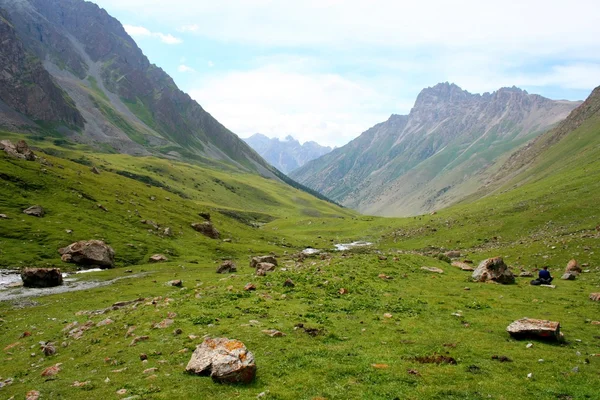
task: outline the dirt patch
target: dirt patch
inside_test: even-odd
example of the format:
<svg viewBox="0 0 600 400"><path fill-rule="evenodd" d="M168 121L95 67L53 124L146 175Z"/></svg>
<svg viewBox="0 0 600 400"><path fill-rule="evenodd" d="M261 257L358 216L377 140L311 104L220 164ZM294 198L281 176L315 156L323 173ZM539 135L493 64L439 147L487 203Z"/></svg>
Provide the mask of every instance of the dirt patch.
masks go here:
<svg viewBox="0 0 600 400"><path fill-rule="evenodd" d="M412 359L420 363L425 364L445 364L456 365L457 361L453 358L449 356L439 355L435 355L434 353L434 355L415 357Z"/></svg>

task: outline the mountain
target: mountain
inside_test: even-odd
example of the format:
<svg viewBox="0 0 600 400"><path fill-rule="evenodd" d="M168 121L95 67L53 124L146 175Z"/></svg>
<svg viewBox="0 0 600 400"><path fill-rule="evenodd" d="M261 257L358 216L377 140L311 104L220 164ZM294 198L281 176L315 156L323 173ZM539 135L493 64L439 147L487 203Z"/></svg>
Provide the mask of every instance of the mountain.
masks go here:
<svg viewBox="0 0 600 400"><path fill-rule="evenodd" d="M514 87L500 89L492 93L472 94L451 83L441 83L423 90L418 96L414 106L408 115L392 115L387 121L374 126L346 145L302 167L290 174L292 178L347 206L369 214L389 216L414 215L432 211L457 202L477 190L493 172L490 167L514 150L564 119L580 102L550 100Z"/></svg>
<svg viewBox="0 0 600 400"><path fill-rule="evenodd" d="M257 133L250 137L243 140L247 143L273 166L286 174L302 166L308 162L332 151L331 147L322 146L313 141L306 142L302 144L291 136L287 136L282 142L279 138L268 138L267 136Z"/></svg>
<svg viewBox="0 0 600 400"><path fill-rule="evenodd" d="M194 160L211 164L226 164L271 177L280 175L243 141L222 125L186 94L178 89L172 78L156 65L151 64L133 40L125 31L121 23L95 4L81 0L0 0L0 36L3 46L0 58L0 125L6 129L65 136L69 140L92 145L103 150L138 155L156 155L189 161Z"/></svg>

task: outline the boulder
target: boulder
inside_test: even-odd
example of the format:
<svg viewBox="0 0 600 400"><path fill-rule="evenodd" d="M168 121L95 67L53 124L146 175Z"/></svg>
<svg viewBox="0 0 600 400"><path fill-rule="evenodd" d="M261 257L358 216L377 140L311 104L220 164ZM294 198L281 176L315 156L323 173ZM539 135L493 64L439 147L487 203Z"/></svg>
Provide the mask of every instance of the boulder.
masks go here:
<svg viewBox="0 0 600 400"><path fill-rule="evenodd" d="M591 300L596 301L600 301L600 293L591 293L589 297Z"/></svg>
<svg viewBox="0 0 600 400"><path fill-rule="evenodd" d="M218 239L220 236L220 232L215 228L211 222L207 221L203 222L197 223L192 223L191 225L193 229L208 237L212 239Z"/></svg>
<svg viewBox="0 0 600 400"><path fill-rule="evenodd" d="M481 262L473 273L472 278L474 281L481 282L491 281L503 284L511 284L515 282L515 278L513 274L506 265L501 257L496 257L494 258L486 259Z"/></svg>
<svg viewBox="0 0 600 400"><path fill-rule="evenodd" d="M25 213L25 214L38 217L43 217L45 213L45 210L39 205L34 205L22 211Z"/></svg>
<svg viewBox="0 0 600 400"><path fill-rule="evenodd" d="M468 271L470 272L474 271L474 268L470 265L464 262L458 261L454 261L450 264L453 266L459 268L463 271Z"/></svg>
<svg viewBox="0 0 600 400"><path fill-rule="evenodd" d="M105 268L110 268L114 267L114 259L115 253L113 249L102 241L98 240L89 240L76 242L64 248L59 249L62 261L73 263L83 266L97 266Z"/></svg>
<svg viewBox="0 0 600 400"><path fill-rule="evenodd" d="M216 272L220 274L231 273L236 272L237 270L236 265L230 260L226 260L217 268Z"/></svg>
<svg viewBox="0 0 600 400"><path fill-rule="evenodd" d="M186 367L186 371L198 375L208 375L215 381L221 383L249 383L253 381L256 375L256 365L254 360L254 356L241 341L224 338L206 338L201 345L198 345Z"/></svg>
<svg viewBox="0 0 600 400"><path fill-rule="evenodd" d="M578 274L582 272L582 269L579 264L575 259L571 259L568 263L566 269L565 268L565 273L567 273Z"/></svg>
<svg viewBox="0 0 600 400"><path fill-rule="evenodd" d="M150 257L149 261L154 263L159 262L163 262L168 261L168 259L165 255L161 254L155 254Z"/></svg>
<svg viewBox="0 0 600 400"><path fill-rule="evenodd" d="M272 255L269 255L265 256L258 256L252 257L251 261L250 262L250 267L252 268L256 268L259 263L268 263L272 264L276 266L278 265L277 259L273 256Z"/></svg>
<svg viewBox="0 0 600 400"><path fill-rule="evenodd" d="M563 337L560 332L560 323L552 321L526 318L525 318L512 322L506 329L507 331L512 337L519 339L524 338L532 338L548 340L559 340Z"/></svg>
<svg viewBox="0 0 600 400"><path fill-rule="evenodd" d="M15 145L9 140L2 140L0 143L0 150L4 150L7 154L13 157L23 159L30 161L34 161L36 158L35 154L29 148L27 144L24 140L19 140Z"/></svg>
<svg viewBox="0 0 600 400"><path fill-rule="evenodd" d="M567 272L568 273L563 274L561 278L563 280L575 280L576 278L576 274Z"/></svg>
<svg viewBox="0 0 600 400"><path fill-rule="evenodd" d="M21 278L23 281L23 286L33 288L42 288L59 286L63 284L63 278L60 269L56 268L25 268L21 273Z"/></svg>
<svg viewBox="0 0 600 400"><path fill-rule="evenodd" d="M256 274L260 276L264 276L267 272L271 272L275 271L276 265L271 263L265 262L261 262L256 265Z"/></svg>

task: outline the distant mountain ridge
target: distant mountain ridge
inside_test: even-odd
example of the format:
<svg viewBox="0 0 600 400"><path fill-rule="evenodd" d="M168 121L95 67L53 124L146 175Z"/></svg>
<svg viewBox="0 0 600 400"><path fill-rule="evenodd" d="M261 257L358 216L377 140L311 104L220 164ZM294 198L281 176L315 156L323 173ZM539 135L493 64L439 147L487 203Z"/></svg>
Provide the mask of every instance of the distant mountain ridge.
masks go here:
<svg viewBox="0 0 600 400"><path fill-rule="evenodd" d="M491 171L487 170L494 162L561 121L581 102L551 100L514 87L500 89L492 93L472 94L447 81L422 90L408 115L393 115L386 121L374 126L346 145L309 163L290 174L292 178L347 206L368 214L391 216L408 216L432 211L459 201L480 188Z"/></svg>
<svg viewBox="0 0 600 400"><path fill-rule="evenodd" d="M244 142L217 121L196 102L178 88L170 76L161 69L150 63L134 41L125 31L121 23L95 4L81 0L0 0L0 33L3 45L0 85L0 127L25 131L50 130L71 140L118 152L139 155L159 155L170 158L203 161L210 164L223 163L271 177L277 177L278 173Z"/></svg>
<svg viewBox="0 0 600 400"><path fill-rule="evenodd" d="M302 166L308 162L332 151L332 147L322 146L313 141L308 141L303 144L289 135L283 140L276 138L270 138L264 135L257 133L250 137L243 140L247 143L273 166L286 174Z"/></svg>

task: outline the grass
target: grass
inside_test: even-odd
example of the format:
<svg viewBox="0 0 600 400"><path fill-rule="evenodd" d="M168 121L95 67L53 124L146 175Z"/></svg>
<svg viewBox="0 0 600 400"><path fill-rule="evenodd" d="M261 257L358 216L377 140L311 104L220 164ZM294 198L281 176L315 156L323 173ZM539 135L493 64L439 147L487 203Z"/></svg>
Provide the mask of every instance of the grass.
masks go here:
<svg viewBox="0 0 600 400"><path fill-rule="evenodd" d="M131 276L126 270L148 274L95 289L0 303L0 377L14 382L0 389L2 397L22 398L28 390L38 389L44 398L119 398L115 391L125 388L127 395L143 399L204 398L254 399L262 392L265 399L596 399L600 362L600 326L589 323L598 317L598 304L588 300L589 293L600 291L597 224L600 159L590 150L582 160L577 154L594 147L594 126L582 126L576 143L558 143L571 151L559 167L532 169L525 185L518 179L483 199L444 210L436 214L403 219L362 216L275 181L233 170L146 157L91 153L83 145L57 146L50 139L29 141L52 166L0 156L0 211L11 219L0 221L0 267L47 266L74 267L61 263L56 249L79 239L104 239L116 249L118 269L84 275L78 279L101 280ZM258 378L250 385L219 385L206 378L184 374L185 365L203 336L239 338L256 355ZM576 281L558 281L556 289L530 286L526 277L509 286L471 283L468 274L435 257L440 250L460 250L463 257L477 261L500 254L516 270L548 265L557 278L571 257L590 266ZM509 323L524 316L560 321L567 341L561 344L519 341L511 339L504 330ZM264 277L256 277L248 266L250 256L272 252L278 256L281 269ZM213 223L230 242L209 239L193 231L189 225L202 220L198 212L210 212ZM144 298L142 303L96 316L80 312L106 308L117 301ZM367 240L375 245L343 253L331 251L334 243ZM95 323L78 341L62 332L69 323ZM239 266L236 275L219 275L214 272L222 259L232 259ZM329 256L300 259L293 255L309 245L330 252ZM452 357L457 364L420 364L415 358L437 355ZM22 208L39 203L48 210L41 220L21 214ZM176 231L174 237L166 237L140 220L151 220ZM45 357L39 349L40 340L57 343L57 355ZM62 371L52 378L41 377L42 369L61 362ZM175 323L165 330L152 327L173 312ZM132 347L126 333L133 325L134 335L150 337ZM149 255L166 253L169 263L147 264ZM260 330L273 328L287 334L280 338L267 337ZM299 324L320 330L314 337L295 327ZM422 265L443 268L443 275L422 271ZM172 279L183 279L183 289L165 284ZM257 284L255 293L242 290L248 281ZM494 355L509 357L513 362L494 361ZM287 277L295 282L293 289L282 286ZM105 326L94 325L108 317L114 322ZM140 352L148 355L148 363L140 362ZM101 175L92 174L90 166L99 167ZM82 387L72 386L75 381L90 383ZM379 279L378 274L390 275L392 280ZM100 202L110 211L105 212L96 207ZM143 373L152 366L159 369L153 373Z"/></svg>

